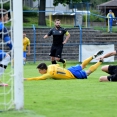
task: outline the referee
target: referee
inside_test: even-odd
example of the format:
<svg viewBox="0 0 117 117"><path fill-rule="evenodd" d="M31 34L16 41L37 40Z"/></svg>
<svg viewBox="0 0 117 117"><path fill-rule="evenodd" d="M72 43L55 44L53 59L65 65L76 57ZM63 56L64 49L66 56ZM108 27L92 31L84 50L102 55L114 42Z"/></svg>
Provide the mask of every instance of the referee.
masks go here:
<svg viewBox="0 0 117 117"><path fill-rule="evenodd" d="M61 58L62 50L63 50L63 46L66 42L67 44L67 42L70 37L70 35L68 31L60 26L61 24L60 20L58 19L56 19L55 22L55 27L51 29L48 33L49 34L47 34L43 37L44 39L48 37L49 36L53 35L53 42L51 48L49 57L50 56L51 56L51 60L52 64L57 64L57 62L56 61L64 63L63 64L63 68L67 67L66 66L66 60ZM66 39L64 41L64 35L66 35Z"/></svg>

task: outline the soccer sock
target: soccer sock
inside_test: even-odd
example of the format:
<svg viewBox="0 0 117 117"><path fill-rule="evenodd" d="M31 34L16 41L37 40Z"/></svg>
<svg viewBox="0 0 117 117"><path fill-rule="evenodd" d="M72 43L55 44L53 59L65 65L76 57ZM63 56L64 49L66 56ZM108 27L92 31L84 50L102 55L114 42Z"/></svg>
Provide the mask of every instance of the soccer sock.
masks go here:
<svg viewBox="0 0 117 117"><path fill-rule="evenodd" d="M9 64L10 60L10 56L7 54L4 59L0 62L0 64L8 66L7 65Z"/></svg>
<svg viewBox="0 0 117 117"><path fill-rule="evenodd" d="M7 54L4 59L0 62L0 75L2 75L7 67L7 66L10 61L10 56Z"/></svg>
<svg viewBox="0 0 117 117"><path fill-rule="evenodd" d="M93 65L88 69L92 72L93 72L100 66L102 62L97 62L97 63Z"/></svg>
<svg viewBox="0 0 117 117"><path fill-rule="evenodd" d="M82 62L82 65L84 69L85 67L93 58L94 57L90 57L86 59Z"/></svg>
<svg viewBox="0 0 117 117"><path fill-rule="evenodd" d="M5 69L4 67L0 67L0 76L4 73Z"/></svg>
<svg viewBox="0 0 117 117"><path fill-rule="evenodd" d="M27 64L25 63L27 62L23 61L23 65Z"/></svg>
<svg viewBox="0 0 117 117"><path fill-rule="evenodd" d="M64 59L59 58L61 59L57 62L60 62L65 63Z"/></svg>
<svg viewBox="0 0 117 117"><path fill-rule="evenodd" d="M53 64L57 64L55 60L50 62Z"/></svg>

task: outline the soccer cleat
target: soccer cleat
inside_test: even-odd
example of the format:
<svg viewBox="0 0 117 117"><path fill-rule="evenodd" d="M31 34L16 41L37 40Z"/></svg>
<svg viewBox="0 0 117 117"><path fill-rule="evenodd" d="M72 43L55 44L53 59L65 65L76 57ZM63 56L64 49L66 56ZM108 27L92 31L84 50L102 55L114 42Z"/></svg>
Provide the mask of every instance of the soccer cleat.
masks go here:
<svg viewBox="0 0 117 117"><path fill-rule="evenodd" d="M5 87L9 85L5 83L0 83L1 88L2 87Z"/></svg>
<svg viewBox="0 0 117 117"><path fill-rule="evenodd" d="M63 68L67 67L66 66L66 60L64 58L65 63L63 63Z"/></svg>
<svg viewBox="0 0 117 117"><path fill-rule="evenodd" d="M100 58L99 62L103 62L102 58L101 60Z"/></svg>
<svg viewBox="0 0 117 117"><path fill-rule="evenodd" d="M95 58L100 55L102 55L104 51L102 50L99 51L93 55L93 58Z"/></svg>

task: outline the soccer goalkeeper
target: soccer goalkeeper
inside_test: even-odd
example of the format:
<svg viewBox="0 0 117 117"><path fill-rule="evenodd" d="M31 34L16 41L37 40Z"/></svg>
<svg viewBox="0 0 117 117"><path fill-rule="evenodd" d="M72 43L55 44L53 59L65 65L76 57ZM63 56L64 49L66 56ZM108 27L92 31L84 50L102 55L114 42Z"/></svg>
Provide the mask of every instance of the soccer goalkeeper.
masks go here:
<svg viewBox="0 0 117 117"><path fill-rule="evenodd" d="M42 76L30 78L26 78L23 80L45 80L49 78L55 79L59 80L57 79L87 79L87 75L88 76L98 68L102 62L100 59L96 64L93 65L86 71L83 70L90 61L100 55L103 54L103 51L101 50L94 55L90 57L83 61L84 62L80 65L73 66L67 69L65 69L61 67L59 67L59 64L53 64L48 66L44 63L40 63L37 67L37 70L38 68L40 74L42 74Z"/></svg>
<svg viewBox="0 0 117 117"><path fill-rule="evenodd" d="M8 21L9 17L8 16L8 12L4 9L0 9L0 38L2 39L1 42L3 40L5 44L6 44L9 49L9 51L12 50L12 46L13 47L11 39L8 33L9 33L7 29L4 25L4 23ZM10 55L7 53L3 51L5 50L0 50L0 77L1 77L3 75L4 72L10 62ZM0 79L0 86L8 86L8 84L2 82L1 79L1 78ZM2 48L2 45L1 46Z"/></svg>

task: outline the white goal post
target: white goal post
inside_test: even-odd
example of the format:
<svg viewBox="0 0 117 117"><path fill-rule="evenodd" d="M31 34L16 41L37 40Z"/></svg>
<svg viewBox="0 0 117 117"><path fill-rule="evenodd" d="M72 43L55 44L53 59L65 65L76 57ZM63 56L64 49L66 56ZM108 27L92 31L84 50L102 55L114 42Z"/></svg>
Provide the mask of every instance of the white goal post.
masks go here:
<svg viewBox="0 0 117 117"><path fill-rule="evenodd" d="M23 13L22 0L13 0L13 30L14 46L14 99L15 109L18 110L22 109L24 105L24 95L23 80Z"/></svg>

